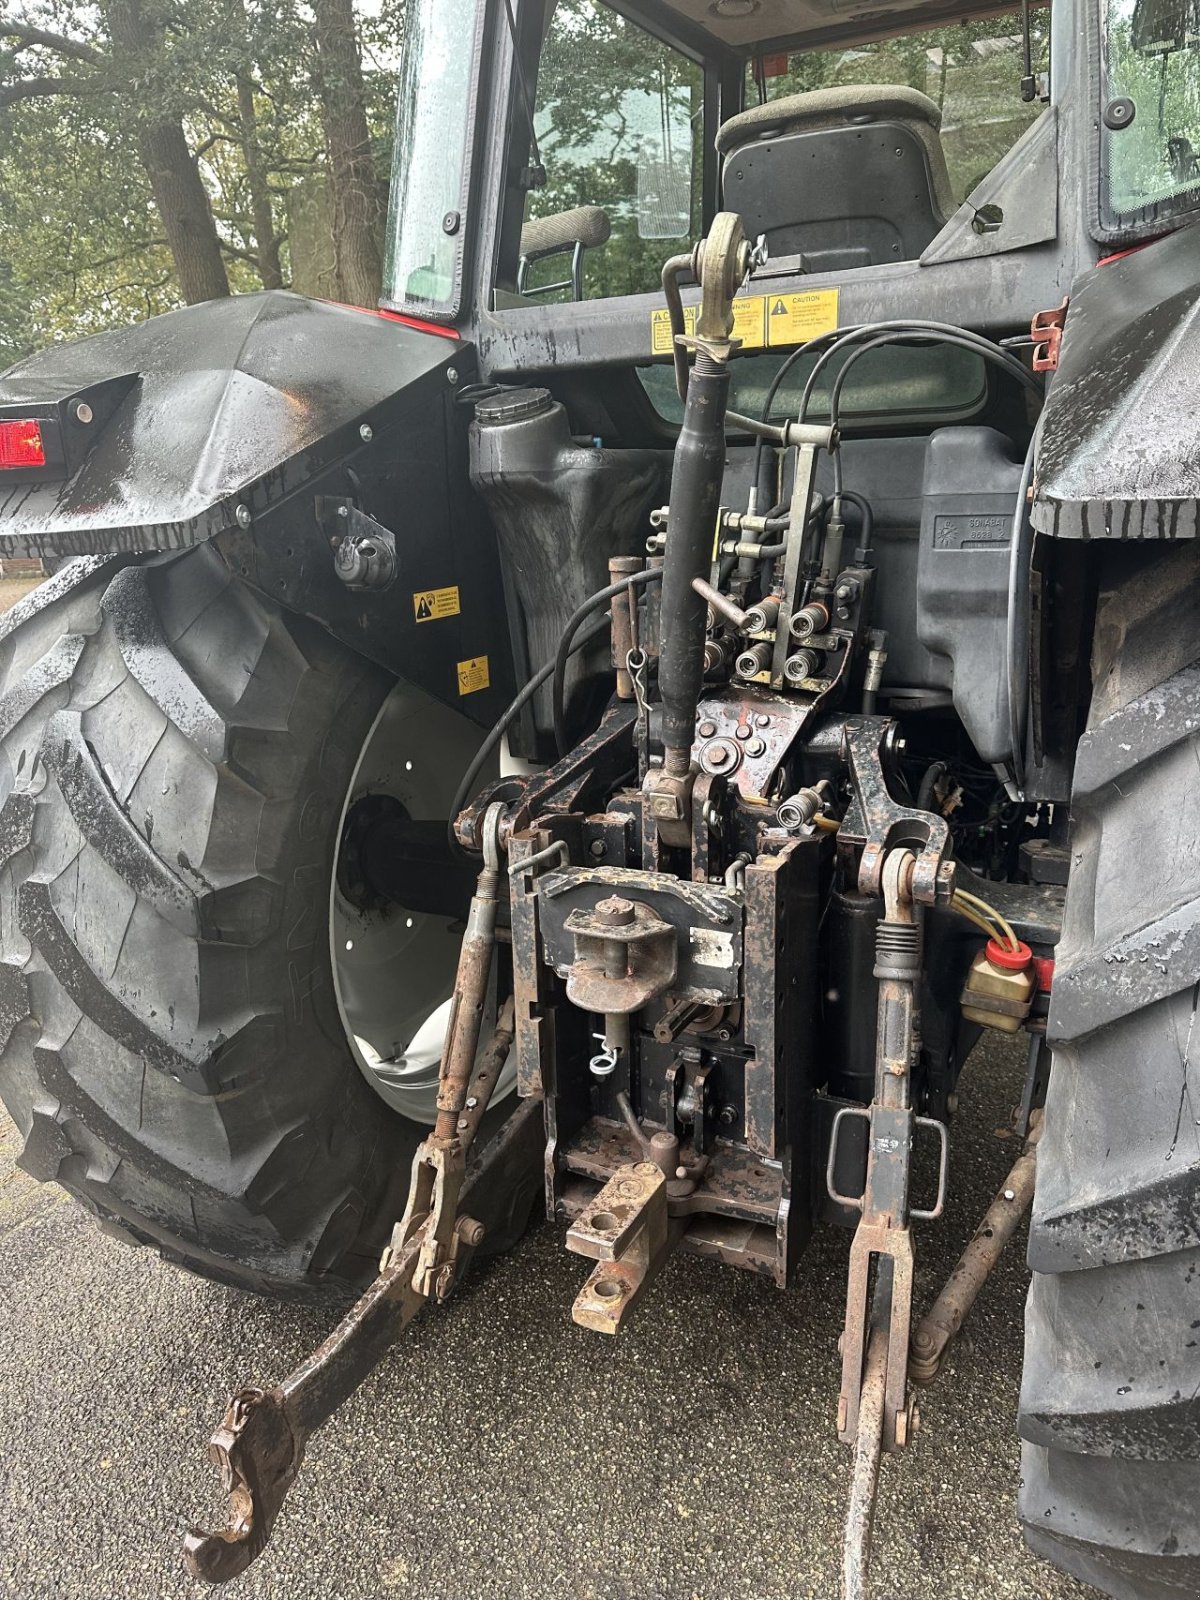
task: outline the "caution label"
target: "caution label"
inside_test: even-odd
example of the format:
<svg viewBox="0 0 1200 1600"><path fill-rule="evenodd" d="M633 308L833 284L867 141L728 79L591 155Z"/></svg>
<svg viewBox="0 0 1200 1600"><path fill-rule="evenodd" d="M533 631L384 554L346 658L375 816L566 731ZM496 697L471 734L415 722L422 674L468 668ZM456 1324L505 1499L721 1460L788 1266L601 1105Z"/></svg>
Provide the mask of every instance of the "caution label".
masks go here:
<svg viewBox="0 0 1200 1600"><path fill-rule="evenodd" d="M669 312L665 308L651 313L651 347L654 355L671 355L674 349ZM689 335L695 335L698 309L695 305L684 307L684 332Z"/></svg>
<svg viewBox="0 0 1200 1600"><path fill-rule="evenodd" d="M741 340L742 348L748 350L794 346L835 330L838 325L839 307L839 290L835 288L777 295L738 295L733 302L733 336ZM663 309L651 312L651 350L654 355L670 355L673 349L669 312ZM695 335L698 309L695 305L684 307L685 333Z"/></svg>
<svg viewBox="0 0 1200 1600"><path fill-rule="evenodd" d="M458 694L462 696L488 688L490 684L489 662L487 655L459 662L457 666Z"/></svg>
<svg viewBox="0 0 1200 1600"><path fill-rule="evenodd" d="M838 325L839 305L839 292L836 288L768 297L767 326L767 343L769 347L793 346L834 331Z"/></svg>
<svg viewBox="0 0 1200 1600"><path fill-rule="evenodd" d="M457 585L437 589L414 592L413 598L415 621L418 623L460 615L460 593Z"/></svg>

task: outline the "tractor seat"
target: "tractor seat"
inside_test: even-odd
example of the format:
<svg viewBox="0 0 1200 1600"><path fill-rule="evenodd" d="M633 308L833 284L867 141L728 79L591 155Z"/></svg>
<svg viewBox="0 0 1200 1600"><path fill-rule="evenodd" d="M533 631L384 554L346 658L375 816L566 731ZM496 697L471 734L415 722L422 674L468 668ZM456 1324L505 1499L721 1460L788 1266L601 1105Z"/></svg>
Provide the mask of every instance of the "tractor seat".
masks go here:
<svg viewBox="0 0 1200 1600"><path fill-rule="evenodd" d="M723 155L724 208L740 213L748 236L765 235L771 257L802 256L808 272L828 272L918 258L956 208L939 133L941 113L933 101L917 90L895 85L856 85L823 89L767 102L727 120L718 131L715 148Z"/></svg>

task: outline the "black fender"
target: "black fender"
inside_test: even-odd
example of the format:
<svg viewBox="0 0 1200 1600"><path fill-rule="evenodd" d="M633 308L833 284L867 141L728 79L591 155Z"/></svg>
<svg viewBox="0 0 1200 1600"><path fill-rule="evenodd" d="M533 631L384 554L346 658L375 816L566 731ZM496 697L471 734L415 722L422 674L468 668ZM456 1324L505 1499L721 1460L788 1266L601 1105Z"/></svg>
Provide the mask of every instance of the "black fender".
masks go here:
<svg viewBox="0 0 1200 1600"><path fill-rule="evenodd" d="M1139 540L1196 537L1200 492L1200 428L1196 420L1197 379L1200 372L1200 224L1193 224L1153 243L1108 260L1082 275L1072 288L1057 369L1049 389L1038 440L1032 522L1038 533L1065 539Z"/></svg>
<svg viewBox="0 0 1200 1600"><path fill-rule="evenodd" d="M284 606L313 618L358 651L489 726L513 693L512 658L494 533L468 482L467 411L456 404L458 391L476 378L475 350L446 331L422 328L394 318L275 291L212 301L36 354L0 376L0 414L62 401L120 377L123 399L96 422L95 439L68 479L0 484L0 557L170 552L211 540L234 572ZM395 576L384 588L349 588L336 574L337 506L359 510L396 538Z"/></svg>

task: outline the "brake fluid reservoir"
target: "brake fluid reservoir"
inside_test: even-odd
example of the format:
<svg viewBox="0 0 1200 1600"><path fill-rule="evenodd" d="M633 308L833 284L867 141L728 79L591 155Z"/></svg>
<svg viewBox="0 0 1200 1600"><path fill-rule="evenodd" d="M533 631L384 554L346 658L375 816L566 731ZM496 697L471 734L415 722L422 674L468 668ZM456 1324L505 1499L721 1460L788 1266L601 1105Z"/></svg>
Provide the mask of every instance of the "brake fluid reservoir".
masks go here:
<svg viewBox="0 0 1200 1600"><path fill-rule="evenodd" d="M994 940L988 940L971 965L962 996L962 1013L965 1018L980 1025L1007 1032L1017 1032L1029 1011L1037 980L1032 953L1028 945L1018 940L1016 951L1006 948Z"/></svg>

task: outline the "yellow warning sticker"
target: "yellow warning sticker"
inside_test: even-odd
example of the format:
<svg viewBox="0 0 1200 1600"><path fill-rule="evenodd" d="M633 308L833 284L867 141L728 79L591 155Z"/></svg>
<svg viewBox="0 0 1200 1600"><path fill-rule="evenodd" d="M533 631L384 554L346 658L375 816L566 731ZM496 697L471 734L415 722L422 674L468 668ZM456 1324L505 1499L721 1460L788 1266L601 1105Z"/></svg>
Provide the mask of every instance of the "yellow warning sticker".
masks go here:
<svg viewBox="0 0 1200 1600"><path fill-rule="evenodd" d="M458 662L457 667L458 694L462 696L490 687L489 663L487 655Z"/></svg>
<svg viewBox="0 0 1200 1600"><path fill-rule="evenodd" d="M651 313L651 341L652 353L656 355L670 355L674 350L669 312L665 308ZM693 305L684 308L684 332L689 335L695 335L698 308Z"/></svg>
<svg viewBox="0 0 1200 1600"><path fill-rule="evenodd" d="M838 326L839 290L834 288L776 295L738 295L733 302L733 334L746 350L792 346L833 331ZM654 355L670 355L673 349L669 313L663 309L651 312L651 350ZM685 333L695 335L698 308L693 305L684 307Z"/></svg>
<svg viewBox="0 0 1200 1600"><path fill-rule="evenodd" d="M767 297L767 345L773 348L783 345L796 345L831 332L838 326L839 304L839 291L835 288Z"/></svg>
<svg viewBox="0 0 1200 1600"><path fill-rule="evenodd" d="M765 296L738 296L732 301L733 319L733 336L741 340L744 348L762 348L765 342Z"/></svg>
<svg viewBox="0 0 1200 1600"><path fill-rule="evenodd" d="M417 623L460 615L460 593L457 585L430 590L421 591L413 593L414 615Z"/></svg>

